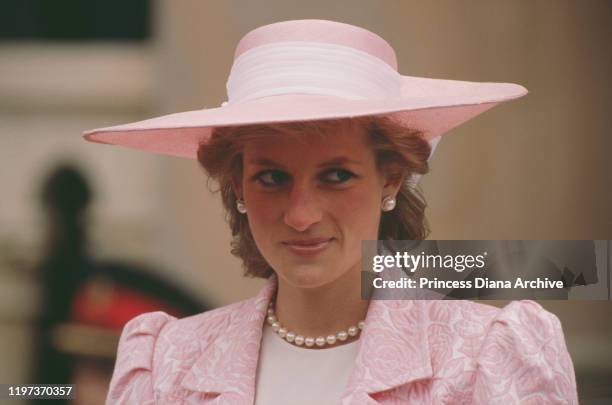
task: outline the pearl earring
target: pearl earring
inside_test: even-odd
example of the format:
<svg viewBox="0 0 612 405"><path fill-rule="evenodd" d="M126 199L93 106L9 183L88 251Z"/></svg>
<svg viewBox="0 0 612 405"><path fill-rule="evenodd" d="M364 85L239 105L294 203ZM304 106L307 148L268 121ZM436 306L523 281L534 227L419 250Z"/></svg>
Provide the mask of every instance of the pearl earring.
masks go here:
<svg viewBox="0 0 612 405"><path fill-rule="evenodd" d="M244 200L240 199L237 199L236 202L236 208L239 213L244 214L248 211L247 210Z"/></svg>
<svg viewBox="0 0 612 405"><path fill-rule="evenodd" d="M396 201L394 197L389 195L384 198L382 202L382 208L381 206L382 211L387 212L391 211L395 208L396 204Z"/></svg>

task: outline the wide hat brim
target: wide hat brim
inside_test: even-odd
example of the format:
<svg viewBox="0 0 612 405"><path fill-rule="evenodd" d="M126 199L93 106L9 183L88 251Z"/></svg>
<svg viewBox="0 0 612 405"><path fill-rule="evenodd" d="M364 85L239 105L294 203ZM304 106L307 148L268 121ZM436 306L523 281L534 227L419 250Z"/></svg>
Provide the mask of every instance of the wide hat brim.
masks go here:
<svg viewBox="0 0 612 405"><path fill-rule="evenodd" d="M199 145L207 142L214 128L219 127L302 121L310 121L380 115L388 116L408 127L420 130L426 139L430 140L473 118L500 103L524 96L528 91L521 85L510 83L487 83L402 76L402 88L401 97L382 100L351 100L328 96L301 94L292 94L272 96L239 103L232 103L221 107L176 113L127 124L84 131L84 138L92 142L116 145L161 154L196 159Z"/></svg>

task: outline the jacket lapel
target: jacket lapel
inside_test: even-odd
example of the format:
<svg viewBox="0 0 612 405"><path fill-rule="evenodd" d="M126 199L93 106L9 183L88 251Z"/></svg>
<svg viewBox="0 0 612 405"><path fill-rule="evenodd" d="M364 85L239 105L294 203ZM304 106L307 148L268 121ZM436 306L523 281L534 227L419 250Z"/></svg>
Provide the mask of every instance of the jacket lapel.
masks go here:
<svg viewBox="0 0 612 405"><path fill-rule="evenodd" d="M375 404L371 394L392 389L416 381L431 378L433 374L427 330L424 301L412 300L372 300L370 303L360 341L360 347L354 368L342 399L342 404Z"/></svg>
<svg viewBox="0 0 612 405"><path fill-rule="evenodd" d="M227 322L204 348L200 356L185 376L181 385L186 389L203 393L205 398L216 398L216 403L249 404L254 403L255 381L262 335L263 324L267 315L267 306L276 289L276 277L272 276L258 294L253 298L235 304L235 308L228 308Z"/></svg>
<svg viewBox="0 0 612 405"><path fill-rule="evenodd" d="M429 378L433 376L425 313L424 302L415 300L373 300L370 303L360 341L360 346L354 367L342 397L341 404L377 404L371 395L413 382ZM272 276L255 298L236 303L234 308L228 308L227 321L211 339L181 383L184 388L204 394L204 398L216 399L214 403L253 404L255 395L255 383L263 326L267 313L267 306L276 289L276 277Z"/></svg>

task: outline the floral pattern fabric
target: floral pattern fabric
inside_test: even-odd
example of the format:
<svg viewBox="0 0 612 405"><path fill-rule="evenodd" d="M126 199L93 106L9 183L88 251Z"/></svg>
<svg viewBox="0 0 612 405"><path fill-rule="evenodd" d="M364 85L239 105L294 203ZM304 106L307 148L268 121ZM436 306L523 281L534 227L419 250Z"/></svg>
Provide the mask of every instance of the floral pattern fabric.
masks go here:
<svg viewBox="0 0 612 405"><path fill-rule="evenodd" d="M358 354L340 405L407 404L503 404L578 404L572 360L566 348L559 320L533 301L515 301L501 309L469 301L429 301L371 300L361 337ZM256 297L184 319L177 319L161 312L142 314L126 324L120 339L117 360L106 404L186 404L253 405L259 350L268 302L276 289L276 280L273 276Z"/></svg>

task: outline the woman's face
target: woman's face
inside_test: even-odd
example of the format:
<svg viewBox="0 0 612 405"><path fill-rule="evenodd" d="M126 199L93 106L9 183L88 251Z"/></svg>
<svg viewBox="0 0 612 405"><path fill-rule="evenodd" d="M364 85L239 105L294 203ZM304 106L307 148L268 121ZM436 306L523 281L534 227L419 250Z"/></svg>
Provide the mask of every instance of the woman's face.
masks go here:
<svg viewBox="0 0 612 405"><path fill-rule="evenodd" d="M398 186L387 185L384 177L377 168L374 153L368 143L368 136L364 129L339 130L323 136L312 134L293 136L280 134L246 141L243 150L243 179L237 192L245 201L250 228L257 246L264 258L281 278L296 287L317 287L332 282L349 271L360 271L361 241L377 239L381 210L381 201L384 196L396 193Z"/></svg>

